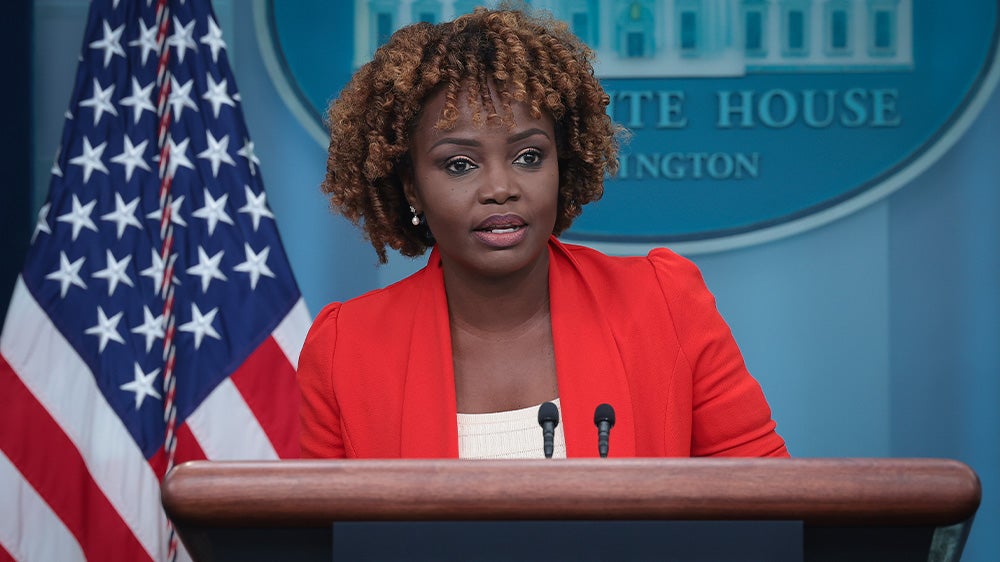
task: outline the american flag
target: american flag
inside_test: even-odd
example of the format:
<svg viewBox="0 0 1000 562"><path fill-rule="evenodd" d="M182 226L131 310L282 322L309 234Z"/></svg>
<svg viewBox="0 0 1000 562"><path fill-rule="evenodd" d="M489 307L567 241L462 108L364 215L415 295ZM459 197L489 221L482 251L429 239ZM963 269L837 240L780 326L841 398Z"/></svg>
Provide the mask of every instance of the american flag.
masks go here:
<svg viewBox="0 0 1000 562"><path fill-rule="evenodd" d="M263 187L258 158L246 127L223 36L208 0L93 0L74 89L52 175L48 199L39 212L26 265L15 287L0 345L0 560L186 560L160 506L159 484L168 468L191 459L271 459L297 456L297 389L293 372L310 318L290 270Z"/></svg>

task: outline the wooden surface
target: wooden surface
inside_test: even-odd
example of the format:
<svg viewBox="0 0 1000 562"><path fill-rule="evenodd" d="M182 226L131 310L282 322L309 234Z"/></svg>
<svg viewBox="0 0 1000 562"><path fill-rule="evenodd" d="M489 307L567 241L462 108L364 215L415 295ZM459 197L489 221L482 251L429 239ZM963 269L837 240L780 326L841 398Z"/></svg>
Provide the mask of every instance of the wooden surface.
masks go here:
<svg viewBox="0 0 1000 562"><path fill-rule="evenodd" d="M178 525L215 526L310 526L350 520L504 520L527 519L804 520L807 524L912 525L947 525L965 521L978 509L981 493L979 479L969 467L957 461L936 459L573 459L552 461L368 460L209 462L189 462L174 468L164 479L161 496L167 513Z"/></svg>

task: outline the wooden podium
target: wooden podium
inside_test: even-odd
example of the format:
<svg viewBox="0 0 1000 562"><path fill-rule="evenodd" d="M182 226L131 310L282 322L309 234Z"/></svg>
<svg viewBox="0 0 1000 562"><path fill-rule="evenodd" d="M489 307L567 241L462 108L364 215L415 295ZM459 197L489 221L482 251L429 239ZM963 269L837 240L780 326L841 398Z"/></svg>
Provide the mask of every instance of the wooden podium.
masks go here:
<svg viewBox="0 0 1000 562"><path fill-rule="evenodd" d="M654 521L722 522L741 521L799 521L803 560L887 560L958 561L982 495L978 476L964 463L941 459L647 459L643 458L508 461L426 460L359 460L240 462L190 462L174 468L162 482L162 503L193 559L204 562L235 559L332 560L335 528L337 522L447 522L470 521L515 522L615 522L626 525Z"/></svg>

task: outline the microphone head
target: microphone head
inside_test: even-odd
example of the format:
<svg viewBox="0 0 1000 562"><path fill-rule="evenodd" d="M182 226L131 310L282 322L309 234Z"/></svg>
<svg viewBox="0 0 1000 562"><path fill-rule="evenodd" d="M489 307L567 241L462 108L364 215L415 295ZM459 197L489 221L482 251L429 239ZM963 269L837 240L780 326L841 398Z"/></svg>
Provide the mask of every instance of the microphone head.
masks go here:
<svg viewBox="0 0 1000 562"><path fill-rule="evenodd" d="M549 422L555 425L558 425L559 419L559 414L557 406L551 402L543 402L539 408L538 415L538 423L542 425Z"/></svg>
<svg viewBox="0 0 1000 562"><path fill-rule="evenodd" d="M594 421L595 425L604 422L608 422L609 427L613 427L615 423L615 413L613 407L606 403L602 403L595 408Z"/></svg>

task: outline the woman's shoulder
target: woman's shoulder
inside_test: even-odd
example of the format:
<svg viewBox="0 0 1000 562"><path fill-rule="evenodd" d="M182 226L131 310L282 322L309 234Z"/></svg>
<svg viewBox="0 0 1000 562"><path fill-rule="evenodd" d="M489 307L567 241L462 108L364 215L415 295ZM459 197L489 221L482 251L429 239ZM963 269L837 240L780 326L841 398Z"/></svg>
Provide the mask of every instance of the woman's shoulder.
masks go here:
<svg viewBox="0 0 1000 562"><path fill-rule="evenodd" d="M567 255L595 298L611 310L624 311L638 316L668 314L672 317L715 307L715 300L707 286L698 267L690 260L667 248L654 248L645 255L633 256L610 256L592 248L565 244Z"/></svg>
<svg viewBox="0 0 1000 562"><path fill-rule="evenodd" d="M639 255L626 256L610 255L592 247L558 242L560 246L577 266L587 275L607 275L615 277L649 277L657 279L661 283L681 283L692 282L701 283L701 274L696 265L689 259L665 247L651 248L645 256Z"/></svg>

